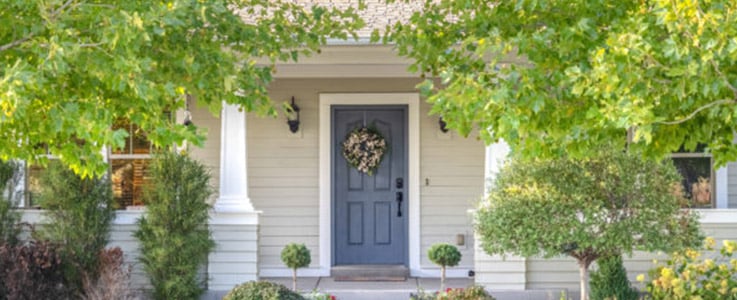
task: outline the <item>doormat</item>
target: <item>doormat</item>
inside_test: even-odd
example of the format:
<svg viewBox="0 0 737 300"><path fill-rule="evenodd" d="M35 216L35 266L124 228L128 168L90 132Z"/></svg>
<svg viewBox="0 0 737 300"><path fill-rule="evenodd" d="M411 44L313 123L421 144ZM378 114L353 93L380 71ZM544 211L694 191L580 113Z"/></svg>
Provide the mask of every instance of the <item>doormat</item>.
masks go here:
<svg viewBox="0 0 737 300"><path fill-rule="evenodd" d="M344 275L342 276L335 276L333 280L337 282L342 281L367 282L374 281L397 282L401 282L406 281L407 278L404 276L356 276Z"/></svg>

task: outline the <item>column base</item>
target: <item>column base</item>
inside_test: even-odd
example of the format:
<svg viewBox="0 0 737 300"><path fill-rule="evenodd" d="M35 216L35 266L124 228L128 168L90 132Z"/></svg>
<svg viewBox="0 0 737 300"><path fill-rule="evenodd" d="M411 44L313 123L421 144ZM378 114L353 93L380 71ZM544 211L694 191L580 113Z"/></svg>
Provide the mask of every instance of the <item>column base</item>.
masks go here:
<svg viewBox="0 0 737 300"><path fill-rule="evenodd" d="M258 279L258 236L259 212L252 210L248 212L221 212L215 211L211 213L210 229L216 244L215 250L211 252L208 258L208 273L209 279L208 289L216 291L228 291L237 285L245 282Z"/></svg>
<svg viewBox="0 0 737 300"><path fill-rule="evenodd" d="M250 200L247 196L220 196L217 200L213 207L215 212L222 213L247 213L254 212L254 208Z"/></svg>

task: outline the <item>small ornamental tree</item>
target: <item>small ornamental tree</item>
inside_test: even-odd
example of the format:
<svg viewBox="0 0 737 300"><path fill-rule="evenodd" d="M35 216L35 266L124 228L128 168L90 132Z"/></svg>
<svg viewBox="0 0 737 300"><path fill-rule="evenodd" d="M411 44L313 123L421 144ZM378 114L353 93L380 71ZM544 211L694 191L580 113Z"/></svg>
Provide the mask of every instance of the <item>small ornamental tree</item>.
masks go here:
<svg viewBox="0 0 737 300"><path fill-rule="evenodd" d="M40 229L41 237L52 241L60 245L64 268L67 279L74 288L81 291L84 277L97 278L99 274L100 260L99 254L109 242L110 231L115 214L115 203L112 191L112 186L107 175L96 178L88 177L84 178L76 174L66 166L57 161L52 161L41 177L41 186L40 203L50 223Z"/></svg>
<svg viewBox="0 0 737 300"><path fill-rule="evenodd" d="M311 262L311 255L309 249L303 244L290 243L282 250L281 255L281 260L285 265L293 270L293 286L292 288L295 292L297 289L297 269L300 268L307 267Z"/></svg>
<svg viewBox="0 0 737 300"><path fill-rule="evenodd" d="M441 278L440 291L444 291L444 286L446 271L446 266L457 266L461 259L461 254L458 249L454 246L449 244L433 244L428 250L428 258L434 263L441 267Z"/></svg>
<svg viewBox="0 0 737 300"><path fill-rule="evenodd" d="M150 182L144 193L144 201L146 205L146 214L138 221L139 229L133 233L140 242L141 255L138 259L143 263L143 268L151 281L154 299L198 299L204 291L203 287L204 283L198 272L207 261L208 254L216 247L207 226L209 205L207 201L212 192L209 182L211 177L205 166L186 155L178 155L169 151L156 155L150 166Z"/></svg>
<svg viewBox="0 0 737 300"><path fill-rule="evenodd" d="M510 254L528 257L538 255L548 258L563 255L573 257L578 262L580 273L581 299L587 299L588 266L599 258L616 254L631 254L633 250L652 251L669 251L697 245L701 238L696 215L687 210L682 210L680 204L683 199L679 188L679 174L670 162L644 161L636 154L601 148L597 156L581 159L561 158L544 160L540 159L525 160L513 158L504 165L497 176L487 198L478 207L475 219L475 226L480 238L483 249L490 254Z"/></svg>

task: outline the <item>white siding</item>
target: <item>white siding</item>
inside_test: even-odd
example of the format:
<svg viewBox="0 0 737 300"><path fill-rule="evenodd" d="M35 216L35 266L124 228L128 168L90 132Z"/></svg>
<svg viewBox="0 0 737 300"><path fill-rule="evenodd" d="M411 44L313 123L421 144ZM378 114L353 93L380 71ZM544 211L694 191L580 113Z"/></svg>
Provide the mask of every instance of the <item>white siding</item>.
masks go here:
<svg viewBox="0 0 737 300"><path fill-rule="evenodd" d="M111 229L109 247L120 247L124 254L124 262L131 265L131 284L134 289L150 288L150 283L143 269L143 265L138 260L140 253L138 240L133 236L133 232L137 229L137 225L113 225Z"/></svg>
<svg viewBox="0 0 737 300"><path fill-rule="evenodd" d="M423 102L421 109L421 169L420 173L421 193L421 268L426 269L438 269L427 257L427 250L432 244L439 243L455 244L457 235L464 235L465 245L457 246L462 254L462 259L458 266L449 270L457 270L457 275L463 275L474 268L474 242L472 220L469 211L481 197L483 192L485 148L483 143L474 136L464 138L452 130L443 134L439 129L438 116L429 116L430 105Z"/></svg>
<svg viewBox="0 0 737 300"><path fill-rule="evenodd" d="M249 196L256 210L262 211L260 218L259 247L259 270L284 268L279 257L280 251L287 243L294 242L304 243L311 249L313 270L319 265L319 247L318 124L318 93L385 92L414 92L419 79L277 79L270 87L270 95L277 107L294 96L300 109L301 125L298 134L290 134L283 114L276 118L260 117L252 113L248 114L247 132ZM447 135L439 134L437 117L428 115L429 105L424 103L421 107L421 213L421 263L423 268L434 267L426 258L426 251L431 244L439 242L455 242L457 234L464 234L467 246L459 246L464 256L459 269L465 272L473 267L473 243L471 222L467 211L482 193L484 148L482 143L474 138L461 138L452 134ZM200 153L219 152L219 142L208 141L209 145ZM210 122L195 113L194 121L198 126ZM217 158L211 154L209 160L214 162L213 174L217 174ZM209 129L209 135L219 137L219 129Z"/></svg>
<svg viewBox="0 0 737 300"><path fill-rule="evenodd" d="M214 116L206 107L202 107L198 104L194 104L190 108L192 116L192 121L197 127L206 132L206 138L202 147L188 145L188 151L192 157L196 159L205 165L209 169L211 177L211 186L214 192L211 198L211 202L218 197L219 178L220 150L221 137L220 133L221 123L219 118Z"/></svg>
<svg viewBox="0 0 737 300"><path fill-rule="evenodd" d="M728 208L737 208L737 162L727 163L727 176L728 182L727 186L728 192Z"/></svg>
<svg viewBox="0 0 737 300"><path fill-rule="evenodd" d="M574 259L570 258L560 258L548 259L532 258L527 260L527 289L542 289L565 288L574 291L579 290L578 279L578 266ZM634 278L640 274L647 274L648 270L654 267L653 260L658 260L662 261L668 257L664 254L659 254L640 252L635 252L632 257L625 257L625 267L627 270L630 281L638 287L642 288ZM717 246L720 246L722 240L727 239L733 240L737 239L737 224L713 223L702 225L705 235L713 237L717 240Z"/></svg>

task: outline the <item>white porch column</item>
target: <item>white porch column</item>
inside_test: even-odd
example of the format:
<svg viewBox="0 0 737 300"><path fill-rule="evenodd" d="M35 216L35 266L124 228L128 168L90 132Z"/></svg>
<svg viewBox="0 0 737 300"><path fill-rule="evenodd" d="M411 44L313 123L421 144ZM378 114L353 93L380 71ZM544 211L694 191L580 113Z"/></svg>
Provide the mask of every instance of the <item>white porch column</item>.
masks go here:
<svg viewBox="0 0 737 300"><path fill-rule="evenodd" d="M215 250L210 253L208 260L208 289L212 291L228 291L238 284L258 279L258 213L254 208L248 196L247 172L246 117L245 112L239 111L238 106L224 103L221 115L221 144L219 196L214 205L214 210L211 215L210 226L216 245Z"/></svg>
<svg viewBox="0 0 737 300"><path fill-rule="evenodd" d="M229 104L223 102L223 106L221 116L221 144L220 167L220 179L219 196L214 206L216 212L246 212L255 211L248 196L246 138L246 117L245 112L239 110L238 106Z"/></svg>
<svg viewBox="0 0 737 300"><path fill-rule="evenodd" d="M498 255L492 256L488 255L482 248L477 235L474 244L475 249L474 254L475 283L491 290L524 290L526 287L526 260L524 257L512 256L503 257ZM490 145L486 147L485 160L485 174L484 195L487 196L495 177L499 171L503 163L510 151L508 144L502 140L498 142Z"/></svg>

